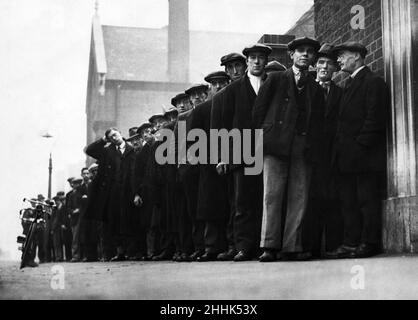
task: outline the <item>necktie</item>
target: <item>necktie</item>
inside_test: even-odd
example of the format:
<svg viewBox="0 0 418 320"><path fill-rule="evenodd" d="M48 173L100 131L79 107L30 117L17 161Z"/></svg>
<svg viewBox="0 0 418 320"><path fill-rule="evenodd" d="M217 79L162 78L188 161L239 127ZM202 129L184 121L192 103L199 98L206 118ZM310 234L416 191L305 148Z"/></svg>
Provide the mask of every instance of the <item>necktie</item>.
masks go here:
<svg viewBox="0 0 418 320"><path fill-rule="evenodd" d="M300 89L302 89L305 85L306 84L308 79L307 75L307 71L305 70L301 71L300 70L299 78L297 82L297 87Z"/></svg>

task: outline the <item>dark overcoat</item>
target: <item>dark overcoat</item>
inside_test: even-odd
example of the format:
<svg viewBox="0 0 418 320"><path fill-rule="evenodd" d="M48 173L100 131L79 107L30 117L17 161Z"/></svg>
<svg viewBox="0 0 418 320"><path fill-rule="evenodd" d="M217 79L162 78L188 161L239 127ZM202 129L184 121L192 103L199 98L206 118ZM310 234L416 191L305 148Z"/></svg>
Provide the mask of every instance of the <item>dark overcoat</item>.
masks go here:
<svg viewBox="0 0 418 320"><path fill-rule="evenodd" d="M341 101L334 149L333 158L340 172L345 173L378 172L386 170L386 127L390 104L390 93L385 81L373 73L368 67L364 67L354 78L349 88L345 89Z"/></svg>
<svg viewBox="0 0 418 320"><path fill-rule="evenodd" d="M263 149L265 155L272 155L285 160L289 159L293 138L296 132L296 125L299 113L296 100L296 87L293 70L291 68L282 72L275 72L270 74L267 80L261 88L253 110L254 127L263 129ZM307 140L305 154L308 161L313 162L317 162L320 160L319 143L323 130L324 108L324 99L321 88L315 81L313 76L309 74L306 86L308 98L307 101Z"/></svg>
<svg viewBox="0 0 418 320"><path fill-rule="evenodd" d="M132 218L136 213L133 201L134 198L133 185L135 154L133 147L127 141L125 151L122 155L114 145L106 145L106 142L101 139L87 146L85 150L86 154L98 160L99 164L96 180L97 180L97 188L96 196L89 200L96 202L94 206L95 212L87 212L87 216L95 215L96 218L108 222L114 235L128 235L132 233Z"/></svg>
<svg viewBox="0 0 418 320"><path fill-rule="evenodd" d="M211 116L212 100L209 100L197 106L193 111L191 118L191 129L201 129L205 132L207 139L207 156L206 160L207 164L200 164L199 167L200 171L199 180L197 210L197 219L206 220L222 220L227 219L229 212L227 181L225 176L220 176L216 171L216 167L214 164L210 164L210 136Z"/></svg>

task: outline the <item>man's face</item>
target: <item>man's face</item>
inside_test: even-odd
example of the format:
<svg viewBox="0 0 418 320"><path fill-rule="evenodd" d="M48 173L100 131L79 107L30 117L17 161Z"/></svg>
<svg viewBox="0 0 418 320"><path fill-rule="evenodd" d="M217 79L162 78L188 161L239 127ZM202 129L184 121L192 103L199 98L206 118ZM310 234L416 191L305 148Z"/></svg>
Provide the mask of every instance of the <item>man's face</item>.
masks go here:
<svg viewBox="0 0 418 320"><path fill-rule="evenodd" d="M108 138L112 144L117 145L119 145L123 143L123 138L120 132L116 130L111 130L108 135Z"/></svg>
<svg viewBox="0 0 418 320"><path fill-rule="evenodd" d="M147 128L143 130L142 138L147 142L151 141L153 138L152 132L152 128Z"/></svg>
<svg viewBox="0 0 418 320"><path fill-rule="evenodd" d="M183 113L191 109L192 107L192 106L191 102L189 98L184 98L180 100L176 103L176 107L178 110L179 114L182 113Z"/></svg>
<svg viewBox="0 0 418 320"><path fill-rule="evenodd" d="M298 46L295 50L290 53L290 56L292 60L294 65L298 68L303 70L307 70L308 69L310 65L312 65L315 55L315 50L312 46L306 45L300 45L302 46Z"/></svg>
<svg viewBox="0 0 418 320"><path fill-rule="evenodd" d="M90 173L88 169L86 169L82 171L81 175L84 181L87 182L90 178Z"/></svg>
<svg viewBox="0 0 418 320"><path fill-rule="evenodd" d="M222 89L223 88L227 86L229 82L227 79L215 79L211 81L210 89L212 94L212 96Z"/></svg>
<svg viewBox="0 0 418 320"><path fill-rule="evenodd" d="M98 169L96 167L94 170L93 168L90 172L90 175L91 179L95 179L96 175L97 177L97 173Z"/></svg>
<svg viewBox="0 0 418 320"><path fill-rule="evenodd" d="M352 52L346 50L342 50L344 51L339 52L337 61L339 64L341 68L341 70L349 73L353 73L355 71L356 67L357 55L359 55L358 53Z"/></svg>
<svg viewBox="0 0 418 320"><path fill-rule="evenodd" d="M254 51L249 54L247 59L248 69L250 73L254 76L260 76L264 73L264 69L267 63L267 58L266 54L262 52Z"/></svg>
<svg viewBox="0 0 418 320"><path fill-rule="evenodd" d="M241 78L244 74L247 67L247 66L243 61L239 60L235 61L233 61L226 64L225 69L226 72L230 77L232 81L235 81Z"/></svg>
<svg viewBox="0 0 418 320"><path fill-rule="evenodd" d="M166 124L166 120L163 118L159 118L155 120L154 125L154 130L157 131L164 127Z"/></svg>
<svg viewBox="0 0 418 320"><path fill-rule="evenodd" d="M320 57L317 62L316 64L317 74L317 79L321 81L328 81L332 79L333 73L335 73L337 69L337 68L334 61L330 58L326 57Z"/></svg>
<svg viewBox="0 0 418 320"><path fill-rule="evenodd" d="M206 91L202 90L198 90L193 92L190 94L190 99L193 106L196 106L206 101L207 95Z"/></svg>

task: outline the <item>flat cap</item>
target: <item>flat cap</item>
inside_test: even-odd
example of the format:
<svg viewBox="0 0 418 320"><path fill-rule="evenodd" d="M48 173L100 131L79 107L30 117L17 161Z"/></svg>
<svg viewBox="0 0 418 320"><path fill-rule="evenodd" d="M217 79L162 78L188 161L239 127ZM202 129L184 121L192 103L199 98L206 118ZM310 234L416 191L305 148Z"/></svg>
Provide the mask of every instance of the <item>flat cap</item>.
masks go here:
<svg viewBox="0 0 418 320"><path fill-rule="evenodd" d="M98 169L98 164L96 163L94 163L90 165L88 169L90 171L92 171Z"/></svg>
<svg viewBox="0 0 418 320"><path fill-rule="evenodd" d="M265 70L266 72L271 71L285 71L287 69L284 65L277 61L273 60L274 61L271 61L266 65Z"/></svg>
<svg viewBox="0 0 418 320"><path fill-rule="evenodd" d="M187 98L189 98L189 95L185 93L181 93L179 94L178 94L174 97L171 99L171 104L175 107L176 107L176 103L181 100Z"/></svg>
<svg viewBox="0 0 418 320"><path fill-rule="evenodd" d="M185 91L186 94L190 95L194 92L199 91L207 91L209 87L205 84L198 84L191 87L186 90Z"/></svg>
<svg viewBox="0 0 418 320"><path fill-rule="evenodd" d="M320 48L320 43L316 40L311 38L305 37L300 37L302 38L297 38L288 43L288 49L289 51L293 51L298 47L302 45L308 45L313 47L315 51L318 51Z"/></svg>
<svg viewBox="0 0 418 320"><path fill-rule="evenodd" d="M58 197L65 196L65 192L63 191L58 191L56 195Z"/></svg>
<svg viewBox="0 0 418 320"><path fill-rule="evenodd" d="M266 45L258 43L255 44L247 47L245 47L242 52L247 58L248 56L251 52L262 52L266 54L266 56L270 55L272 51L272 48Z"/></svg>
<svg viewBox="0 0 418 320"><path fill-rule="evenodd" d="M214 71L216 72L209 73L204 79L205 81L209 83L214 80L221 79L229 80L230 78L228 74L224 71Z"/></svg>
<svg viewBox="0 0 418 320"><path fill-rule="evenodd" d="M82 183L83 179L81 178L75 178L71 181L74 183Z"/></svg>
<svg viewBox="0 0 418 320"><path fill-rule="evenodd" d="M137 130L137 134L141 134L143 130L150 128L152 128L153 127L151 123L144 123L140 125Z"/></svg>
<svg viewBox="0 0 418 320"><path fill-rule="evenodd" d="M362 44L358 42L350 41L336 46L333 49L334 54L338 55L338 53L344 50L350 51L353 52L359 52L365 58L368 52L366 47Z"/></svg>
<svg viewBox="0 0 418 320"><path fill-rule="evenodd" d="M67 182L71 183L75 178L76 177L69 177L67 180Z"/></svg>
<svg viewBox="0 0 418 320"><path fill-rule="evenodd" d="M321 47L317 53L317 58L322 57L327 57L331 59L336 61L337 60L337 56L335 52L334 51L334 46L331 44L327 43L323 43Z"/></svg>
<svg viewBox="0 0 418 320"><path fill-rule="evenodd" d="M246 63L246 57L243 55L239 53L231 53L226 55L222 57L221 58L221 66L224 66L229 63L235 61L241 61L244 63Z"/></svg>
<svg viewBox="0 0 418 320"><path fill-rule="evenodd" d="M156 114L150 117L148 121L151 123L155 121L156 120L161 119L165 119L165 118L164 114L160 113L162 114Z"/></svg>
<svg viewBox="0 0 418 320"><path fill-rule="evenodd" d="M170 108L169 110L165 111L164 115L167 116L167 115L178 114L178 110L175 108Z"/></svg>
<svg viewBox="0 0 418 320"><path fill-rule="evenodd" d="M129 137L131 137L135 135L137 131L138 127L132 127L128 129Z"/></svg>

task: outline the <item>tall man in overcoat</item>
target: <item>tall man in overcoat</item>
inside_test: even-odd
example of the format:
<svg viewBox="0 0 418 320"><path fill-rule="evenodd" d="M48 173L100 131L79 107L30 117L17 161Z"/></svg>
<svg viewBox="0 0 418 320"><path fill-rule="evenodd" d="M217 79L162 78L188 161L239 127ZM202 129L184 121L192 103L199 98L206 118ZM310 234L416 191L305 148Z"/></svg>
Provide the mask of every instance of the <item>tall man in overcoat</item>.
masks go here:
<svg viewBox="0 0 418 320"><path fill-rule="evenodd" d="M349 77L341 100L334 149L334 162L338 170L339 192L344 223L344 233L343 244L336 250L327 255L332 258L362 258L372 256L380 252L382 186L384 186L384 174L386 170L386 128L390 103L390 95L389 90L383 79L372 72L365 64L367 50L364 45L354 42L347 42L335 48L342 71L348 73Z"/></svg>
<svg viewBox="0 0 418 320"><path fill-rule="evenodd" d="M283 258L293 260L304 260L310 258L310 254L302 245L302 229L307 207L312 165L318 158L318 142L323 125L323 96L322 91L309 71L309 66L314 63L315 54L319 49L320 45L318 41L308 38L298 38L288 44L289 54L293 61L293 66L284 72L271 73L262 88L255 104L253 115L256 128L263 128L264 138L264 193L263 214L260 247L265 250L259 258L262 263L276 260L277 253L281 251ZM283 236L282 230L283 200L287 193L287 206L285 216L285 222Z"/></svg>

